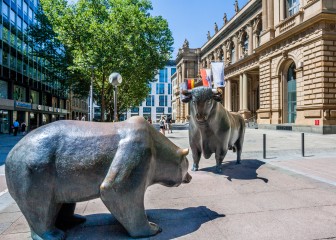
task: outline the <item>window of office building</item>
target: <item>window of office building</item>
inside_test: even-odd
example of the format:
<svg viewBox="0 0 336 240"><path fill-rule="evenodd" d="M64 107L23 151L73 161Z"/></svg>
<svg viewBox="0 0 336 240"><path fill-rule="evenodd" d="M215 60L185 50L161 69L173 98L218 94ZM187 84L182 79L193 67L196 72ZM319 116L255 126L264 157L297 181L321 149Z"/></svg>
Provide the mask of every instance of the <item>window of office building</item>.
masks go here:
<svg viewBox="0 0 336 240"><path fill-rule="evenodd" d="M9 98L8 97L8 83L5 81L0 80L0 98L5 99Z"/></svg>
<svg viewBox="0 0 336 240"><path fill-rule="evenodd" d="M170 107L168 107L168 113L171 113L172 112L172 108Z"/></svg>
<svg viewBox="0 0 336 240"><path fill-rule="evenodd" d="M9 56L9 55L4 49L2 52L2 63L4 66L8 66Z"/></svg>
<svg viewBox="0 0 336 240"><path fill-rule="evenodd" d="M30 92L30 100L29 98L30 103L35 104L39 104L39 92L32 90Z"/></svg>
<svg viewBox="0 0 336 240"><path fill-rule="evenodd" d="M26 33L27 27L27 23L23 22L23 29L22 29L24 33Z"/></svg>
<svg viewBox="0 0 336 240"><path fill-rule="evenodd" d="M157 107L156 110L157 113L164 113L164 107Z"/></svg>
<svg viewBox="0 0 336 240"><path fill-rule="evenodd" d="M162 83L158 84L156 84L156 94L164 94L164 84Z"/></svg>
<svg viewBox="0 0 336 240"><path fill-rule="evenodd" d="M168 94L171 94L171 89L172 87L170 83L168 85Z"/></svg>
<svg viewBox="0 0 336 240"><path fill-rule="evenodd" d="M167 74L168 76L167 72L167 68L163 69L162 68L159 72L159 82L164 83L162 82L167 82L168 77Z"/></svg>
<svg viewBox="0 0 336 240"><path fill-rule="evenodd" d="M166 106L167 100L167 96L159 96L159 106Z"/></svg>
<svg viewBox="0 0 336 240"><path fill-rule="evenodd" d="M5 27L2 28L3 35L2 33L3 39L5 42L9 42L9 30Z"/></svg>
<svg viewBox="0 0 336 240"><path fill-rule="evenodd" d="M9 6L5 3L3 3L2 9L2 13L4 18L8 19L9 11Z"/></svg>
<svg viewBox="0 0 336 240"><path fill-rule="evenodd" d="M298 0L286 0L287 17L293 16L293 15L299 11L300 3L300 1Z"/></svg>
<svg viewBox="0 0 336 240"><path fill-rule="evenodd" d="M176 68L171 68L171 75L172 75L176 72Z"/></svg>
<svg viewBox="0 0 336 240"><path fill-rule="evenodd" d="M151 96L148 96L146 99L146 106L151 106L151 98L152 100Z"/></svg>
<svg viewBox="0 0 336 240"><path fill-rule="evenodd" d="M16 20L15 22L16 15L14 11L12 10L10 10L10 20L13 25L15 25L15 24Z"/></svg>
<svg viewBox="0 0 336 240"><path fill-rule="evenodd" d="M14 85L14 95L13 93L14 100L19 101L25 102L26 98L26 90L25 88L20 86Z"/></svg>
<svg viewBox="0 0 336 240"><path fill-rule="evenodd" d="M22 7L22 0L17 0L17 5L18 9L21 9Z"/></svg>
<svg viewBox="0 0 336 240"><path fill-rule="evenodd" d="M131 107L131 112L134 113L138 113L139 111L139 107L133 107L132 109Z"/></svg>
<svg viewBox="0 0 336 240"><path fill-rule="evenodd" d="M34 0L34 6L37 7L38 5L38 1L36 0Z"/></svg>
<svg viewBox="0 0 336 240"><path fill-rule="evenodd" d="M33 18L33 12L31 8L29 8L29 20L31 20L32 22Z"/></svg>
<svg viewBox="0 0 336 240"><path fill-rule="evenodd" d="M13 69L17 68L16 67L16 58L12 55L10 55L10 67Z"/></svg>
<svg viewBox="0 0 336 240"><path fill-rule="evenodd" d="M21 32L22 28L22 18L18 16L17 19L17 27Z"/></svg>
<svg viewBox="0 0 336 240"><path fill-rule="evenodd" d="M26 2L23 2L23 11L26 16L28 13L28 6Z"/></svg>
<svg viewBox="0 0 336 240"><path fill-rule="evenodd" d="M144 107L143 109L143 113L148 113L146 114L151 113L151 108L149 107Z"/></svg>

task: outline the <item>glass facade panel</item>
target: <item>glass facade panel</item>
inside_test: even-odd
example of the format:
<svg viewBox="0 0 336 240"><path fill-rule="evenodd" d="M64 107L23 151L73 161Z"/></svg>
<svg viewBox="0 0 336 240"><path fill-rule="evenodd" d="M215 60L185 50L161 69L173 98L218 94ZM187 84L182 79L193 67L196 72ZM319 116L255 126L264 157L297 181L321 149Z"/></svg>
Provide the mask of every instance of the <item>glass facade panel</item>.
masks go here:
<svg viewBox="0 0 336 240"><path fill-rule="evenodd" d="M9 6L5 3L3 3L2 8L2 13L3 17L7 19L8 21L9 11Z"/></svg>
<svg viewBox="0 0 336 240"><path fill-rule="evenodd" d="M17 6L19 10L22 8L22 0L17 0Z"/></svg>
<svg viewBox="0 0 336 240"><path fill-rule="evenodd" d="M16 16L16 15L14 11L12 10L10 10L10 20L13 25L15 25L16 21L15 22Z"/></svg>
<svg viewBox="0 0 336 240"><path fill-rule="evenodd" d="M176 68L171 68L171 75L172 75L176 72Z"/></svg>
<svg viewBox="0 0 336 240"><path fill-rule="evenodd" d="M28 6L26 2L23 2L23 11L26 16L28 13Z"/></svg>
<svg viewBox="0 0 336 240"><path fill-rule="evenodd" d="M20 30L22 30L22 18L18 16L17 19L17 28Z"/></svg>
<svg viewBox="0 0 336 240"><path fill-rule="evenodd" d="M156 84L156 94L164 94L164 84L162 83L158 84Z"/></svg>
<svg viewBox="0 0 336 240"><path fill-rule="evenodd" d="M168 70L166 67L165 69L161 69L159 72L159 82L164 83L168 81Z"/></svg>
<svg viewBox="0 0 336 240"><path fill-rule="evenodd" d="M172 94L172 90L171 87L172 89L172 84L169 83L168 86L168 94Z"/></svg>
<svg viewBox="0 0 336 240"><path fill-rule="evenodd" d="M143 110L144 113L151 113L151 108L149 107L144 107Z"/></svg>
<svg viewBox="0 0 336 240"><path fill-rule="evenodd" d="M8 97L8 83L5 81L0 80L0 98L5 99L9 98Z"/></svg>
<svg viewBox="0 0 336 240"><path fill-rule="evenodd" d="M165 96L159 96L159 106L165 106Z"/></svg>
<svg viewBox="0 0 336 240"><path fill-rule="evenodd" d="M146 106L152 106L151 103L151 96L148 96L146 99Z"/></svg>
<svg viewBox="0 0 336 240"><path fill-rule="evenodd" d="M30 103L35 104L39 104L39 92L31 90L30 95Z"/></svg>
<svg viewBox="0 0 336 240"><path fill-rule="evenodd" d="M14 96L13 94L14 100L19 101L25 102L26 100L26 90L25 88L20 86L14 85Z"/></svg>
<svg viewBox="0 0 336 240"><path fill-rule="evenodd" d="M156 110L157 113L164 113L164 107L157 107Z"/></svg>

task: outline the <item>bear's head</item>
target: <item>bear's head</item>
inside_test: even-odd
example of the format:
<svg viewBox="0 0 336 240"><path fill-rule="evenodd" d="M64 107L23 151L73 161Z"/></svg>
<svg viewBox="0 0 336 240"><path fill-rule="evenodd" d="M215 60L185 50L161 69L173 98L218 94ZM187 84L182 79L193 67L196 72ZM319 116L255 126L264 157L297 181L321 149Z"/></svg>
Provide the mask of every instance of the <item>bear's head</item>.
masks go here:
<svg viewBox="0 0 336 240"><path fill-rule="evenodd" d="M178 186L182 183L189 183L192 178L188 171L189 162L186 156L188 155L189 151L188 149L182 149L178 148L176 152L172 152L171 154L160 154L159 160L157 163L155 173L154 183L158 183L169 187Z"/></svg>

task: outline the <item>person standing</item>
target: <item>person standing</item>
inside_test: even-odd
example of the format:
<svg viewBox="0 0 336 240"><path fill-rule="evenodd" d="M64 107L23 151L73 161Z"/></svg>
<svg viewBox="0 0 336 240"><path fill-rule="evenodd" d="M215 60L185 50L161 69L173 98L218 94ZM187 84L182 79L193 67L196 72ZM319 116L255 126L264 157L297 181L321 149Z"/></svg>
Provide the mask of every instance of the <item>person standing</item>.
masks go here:
<svg viewBox="0 0 336 240"><path fill-rule="evenodd" d="M86 115L83 115L83 118L82 116L81 121L85 121Z"/></svg>
<svg viewBox="0 0 336 240"><path fill-rule="evenodd" d="M14 128L14 136L17 136L18 130L20 125L18 121L16 119L13 124Z"/></svg>
<svg viewBox="0 0 336 240"><path fill-rule="evenodd" d="M166 123L168 132L169 134L169 132L172 133L172 120L169 116L167 119L167 125Z"/></svg>

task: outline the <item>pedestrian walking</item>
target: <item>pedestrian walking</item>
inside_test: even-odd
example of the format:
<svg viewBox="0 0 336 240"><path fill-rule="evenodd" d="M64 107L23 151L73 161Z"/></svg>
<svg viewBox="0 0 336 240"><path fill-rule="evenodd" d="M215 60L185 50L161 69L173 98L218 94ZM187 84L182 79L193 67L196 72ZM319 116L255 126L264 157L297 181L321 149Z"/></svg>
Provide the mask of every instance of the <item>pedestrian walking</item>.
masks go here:
<svg viewBox="0 0 336 240"><path fill-rule="evenodd" d="M86 119L85 120L86 116L87 115L83 115L81 119L81 121L85 121Z"/></svg>
<svg viewBox="0 0 336 240"><path fill-rule="evenodd" d="M21 131L24 136L26 133L26 127L27 127L25 122L22 122L21 127Z"/></svg>
<svg viewBox="0 0 336 240"><path fill-rule="evenodd" d="M165 128L166 122L164 116L161 116L161 120L159 122L160 127L160 131L164 136L165 134Z"/></svg>
<svg viewBox="0 0 336 240"><path fill-rule="evenodd" d="M166 123L166 127L168 134L169 132L172 133L172 121L171 117L168 117Z"/></svg>
<svg viewBox="0 0 336 240"><path fill-rule="evenodd" d="M17 135L19 128L20 125L18 121L16 119L13 124L14 130L14 136L18 136Z"/></svg>

